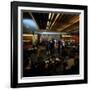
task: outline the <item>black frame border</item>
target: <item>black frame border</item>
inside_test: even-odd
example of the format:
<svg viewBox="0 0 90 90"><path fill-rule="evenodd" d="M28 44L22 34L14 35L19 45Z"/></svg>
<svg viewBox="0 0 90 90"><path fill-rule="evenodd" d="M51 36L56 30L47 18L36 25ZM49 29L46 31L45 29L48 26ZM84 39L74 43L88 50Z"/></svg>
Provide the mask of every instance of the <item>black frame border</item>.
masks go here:
<svg viewBox="0 0 90 90"><path fill-rule="evenodd" d="M41 86L45 86L60 85L75 84L80 84L87 83L88 81L88 74L87 70L88 72L87 68L88 70L87 66L88 68L87 63L88 63L87 60L88 55L87 50L88 44L87 40L88 42L87 38L88 40L87 36L88 37L87 35L88 31L87 32L88 27L87 29L88 25L87 20L88 14L87 16L88 12L88 8L87 6L79 5L75 5L59 4L55 4L43 3L27 2L22 2L15 1L11 2L11 88L26 87L30 87ZM68 9L73 9L84 10L84 80L76 80L60 81L54 81L46 82L30 83L18 83L18 69L17 71L18 67L17 63L18 57L18 47L17 49L18 45L18 29L17 31L18 23L18 19L17 21L18 13L18 7L20 6L35 7L45 7L52 8L56 8L61 9L59 8Z"/></svg>

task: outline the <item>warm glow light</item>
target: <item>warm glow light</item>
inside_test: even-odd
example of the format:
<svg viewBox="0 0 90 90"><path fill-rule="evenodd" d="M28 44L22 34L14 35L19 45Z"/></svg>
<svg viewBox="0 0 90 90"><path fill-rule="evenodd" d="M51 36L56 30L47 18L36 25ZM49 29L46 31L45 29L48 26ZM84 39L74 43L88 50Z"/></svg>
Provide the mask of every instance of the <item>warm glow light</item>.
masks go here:
<svg viewBox="0 0 90 90"><path fill-rule="evenodd" d="M47 21L47 26L49 26L49 21Z"/></svg>
<svg viewBox="0 0 90 90"><path fill-rule="evenodd" d="M48 27L45 28L48 29Z"/></svg>
<svg viewBox="0 0 90 90"><path fill-rule="evenodd" d="M23 36L34 36L31 34L23 34Z"/></svg>
<svg viewBox="0 0 90 90"><path fill-rule="evenodd" d="M73 37L70 35L62 35L62 37Z"/></svg>
<svg viewBox="0 0 90 90"><path fill-rule="evenodd" d="M49 21L51 17L51 13L49 13L49 19L48 17Z"/></svg>
<svg viewBox="0 0 90 90"><path fill-rule="evenodd" d="M23 40L23 42L30 42L32 40Z"/></svg>
<svg viewBox="0 0 90 90"><path fill-rule="evenodd" d="M60 13L58 14L57 15L53 23L52 24L50 30L52 27L53 26L60 15Z"/></svg>
<svg viewBox="0 0 90 90"><path fill-rule="evenodd" d="M38 35L28 34L23 34L23 36L36 36Z"/></svg>
<svg viewBox="0 0 90 90"><path fill-rule="evenodd" d="M53 13L51 18L51 22L54 16L54 13Z"/></svg>

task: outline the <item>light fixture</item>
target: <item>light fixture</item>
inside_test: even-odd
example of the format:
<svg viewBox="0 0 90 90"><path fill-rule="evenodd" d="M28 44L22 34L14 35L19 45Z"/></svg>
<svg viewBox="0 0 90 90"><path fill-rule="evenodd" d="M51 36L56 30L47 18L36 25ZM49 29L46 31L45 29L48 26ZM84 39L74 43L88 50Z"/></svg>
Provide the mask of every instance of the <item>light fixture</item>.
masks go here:
<svg viewBox="0 0 90 90"><path fill-rule="evenodd" d="M49 15L48 19L50 20L51 16L51 13L49 13Z"/></svg>
<svg viewBox="0 0 90 90"><path fill-rule="evenodd" d="M47 21L47 26L49 26L49 21Z"/></svg>

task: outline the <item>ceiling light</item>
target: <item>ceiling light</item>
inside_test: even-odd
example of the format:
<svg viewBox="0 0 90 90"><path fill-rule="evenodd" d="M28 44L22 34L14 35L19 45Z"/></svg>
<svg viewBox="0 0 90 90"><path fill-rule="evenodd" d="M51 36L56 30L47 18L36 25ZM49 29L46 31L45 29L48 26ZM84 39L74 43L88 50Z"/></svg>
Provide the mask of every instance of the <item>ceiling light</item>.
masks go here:
<svg viewBox="0 0 90 90"><path fill-rule="evenodd" d="M51 13L49 13L49 19L48 17L49 21L51 17Z"/></svg>
<svg viewBox="0 0 90 90"><path fill-rule="evenodd" d="M49 21L47 21L47 26L49 26Z"/></svg>

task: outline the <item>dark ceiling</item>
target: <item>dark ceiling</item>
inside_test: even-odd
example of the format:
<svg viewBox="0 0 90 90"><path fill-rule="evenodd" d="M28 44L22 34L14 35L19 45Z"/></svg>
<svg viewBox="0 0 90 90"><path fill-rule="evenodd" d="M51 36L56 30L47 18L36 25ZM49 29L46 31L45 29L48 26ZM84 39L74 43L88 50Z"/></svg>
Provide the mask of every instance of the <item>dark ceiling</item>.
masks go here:
<svg viewBox="0 0 90 90"><path fill-rule="evenodd" d="M23 14L23 18L30 19L32 19L31 15L27 12L24 12Z"/></svg>
<svg viewBox="0 0 90 90"><path fill-rule="evenodd" d="M74 14L70 13L43 13L39 12L41 13L37 12L39 13L35 12L23 12L23 16L24 20L25 18L29 19L33 19L37 24L39 28L39 30L43 30L44 32L44 30L48 31L63 32L72 32L70 33L75 32L80 32L78 31L79 29L79 14L75 14L74 12Z"/></svg>
<svg viewBox="0 0 90 90"><path fill-rule="evenodd" d="M48 13L32 13L32 14L36 21L40 29L45 29L47 24L48 17Z"/></svg>

